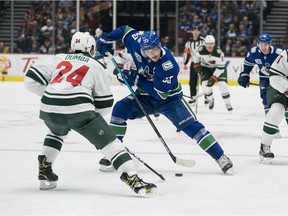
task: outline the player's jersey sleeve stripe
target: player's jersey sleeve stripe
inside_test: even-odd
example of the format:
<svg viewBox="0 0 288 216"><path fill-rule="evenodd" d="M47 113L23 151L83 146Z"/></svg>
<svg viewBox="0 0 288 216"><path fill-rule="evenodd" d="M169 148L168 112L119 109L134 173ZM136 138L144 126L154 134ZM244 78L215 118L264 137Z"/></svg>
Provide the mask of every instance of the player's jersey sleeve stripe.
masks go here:
<svg viewBox="0 0 288 216"><path fill-rule="evenodd" d="M29 77L37 82L38 82L44 85L48 85L48 81L46 79L35 67L31 67L26 74L27 77Z"/></svg>
<svg viewBox="0 0 288 216"><path fill-rule="evenodd" d="M160 97L164 100L169 97L171 97L178 94L182 92L182 87L178 82L178 85L176 89L173 89L167 92L163 92L159 90L154 87L154 89Z"/></svg>
<svg viewBox="0 0 288 216"><path fill-rule="evenodd" d="M278 70L276 70L276 69L271 67L270 70L270 76L276 75L280 75L285 77L287 75L282 72Z"/></svg>
<svg viewBox="0 0 288 216"><path fill-rule="evenodd" d="M244 64L248 66L252 67L256 64L254 63L249 62L246 60L244 60Z"/></svg>
<svg viewBox="0 0 288 216"><path fill-rule="evenodd" d="M113 95L109 95L105 96L94 96L94 106L98 109L104 109L102 108L112 107L113 103L114 102Z"/></svg>

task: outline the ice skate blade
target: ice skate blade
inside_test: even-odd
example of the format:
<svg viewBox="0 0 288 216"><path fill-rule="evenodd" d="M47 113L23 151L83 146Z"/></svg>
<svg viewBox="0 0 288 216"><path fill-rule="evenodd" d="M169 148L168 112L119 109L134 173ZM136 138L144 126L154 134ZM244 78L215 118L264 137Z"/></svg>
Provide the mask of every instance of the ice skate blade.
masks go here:
<svg viewBox="0 0 288 216"><path fill-rule="evenodd" d="M282 138L282 135L278 132L275 134L275 138Z"/></svg>
<svg viewBox="0 0 288 216"><path fill-rule="evenodd" d="M143 188L138 191L138 194L142 197L148 197L146 198L150 197L153 197L157 195L158 193L158 191L156 187L154 187L147 189L148 188Z"/></svg>
<svg viewBox="0 0 288 216"><path fill-rule="evenodd" d="M262 164L272 164L273 158L266 158L260 155L259 163L260 162Z"/></svg>
<svg viewBox="0 0 288 216"><path fill-rule="evenodd" d="M44 180L40 180L40 190L48 190L55 189L57 186L57 181L50 181Z"/></svg>
<svg viewBox="0 0 288 216"><path fill-rule="evenodd" d="M236 174L236 171L232 168L231 168L227 170L225 174L228 175L230 175L231 176Z"/></svg>
<svg viewBox="0 0 288 216"><path fill-rule="evenodd" d="M112 172L116 171L113 166L106 166L100 165L99 170L102 172Z"/></svg>

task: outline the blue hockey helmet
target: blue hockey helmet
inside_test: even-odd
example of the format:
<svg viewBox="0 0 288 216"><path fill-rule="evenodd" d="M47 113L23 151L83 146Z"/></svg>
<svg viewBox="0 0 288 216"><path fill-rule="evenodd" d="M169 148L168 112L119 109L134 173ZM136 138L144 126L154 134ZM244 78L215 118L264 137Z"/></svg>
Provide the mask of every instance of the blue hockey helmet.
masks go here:
<svg viewBox="0 0 288 216"><path fill-rule="evenodd" d="M260 34L260 36L258 38L258 42L265 42L269 43L273 40L272 39L269 33L264 33Z"/></svg>
<svg viewBox="0 0 288 216"><path fill-rule="evenodd" d="M150 31L145 31L141 34L140 47L141 51L144 51L149 50L157 46L161 47L160 38L157 33L153 30L148 30Z"/></svg>

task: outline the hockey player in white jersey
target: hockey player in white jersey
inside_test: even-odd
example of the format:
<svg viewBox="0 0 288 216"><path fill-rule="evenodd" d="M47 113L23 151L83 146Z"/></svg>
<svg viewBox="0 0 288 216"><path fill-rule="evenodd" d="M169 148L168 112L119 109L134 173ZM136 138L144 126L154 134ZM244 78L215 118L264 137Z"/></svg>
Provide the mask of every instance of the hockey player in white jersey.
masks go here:
<svg viewBox="0 0 288 216"><path fill-rule="evenodd" d="M233 110L230 100L230 95L227 83L227 72L225 64L226 62L224 58L224 54L220 48L215 45L215 39L213 35L207 35L205 39L205 45L201 45L197 48L196 53L196 58L195 62L193 66L196 71L201 74L202 86L203 90L209 101L209 109L213 110L214 106L214 99L212 87L218 81L218 86L220 90L223 100L229 112Z"/></svg>
<svg viewBox="0 0 288 216"><path fill-rule="evenodd" d="M271 145L274 137L278 130L278 127L283 118L285 111L288 107L288 49L281 52L281 54L277 57L273 63L270 68L270 72L269 77L270 85L267 91L267 98L268 106L270 109L266 116L266 119L264 123L263 128L261 140L261 145L259 154L260 156L260 162L268 164L272 163L274 156L273 152L271 150Z"/></svg>
<svg viewBox="0 0 288 216"><path fill-rule="evenodd" d="M70 130L74 130L83 136L99 150L111 161L113 166L121 175L120 179L128 185L133 191L142 196L152 195L157 191L157 187L151 183L147 183L138 177L135 164L124 147L119 141L115 141L116 137L111 129L100 113L113 105L113 97L110 87L110 82L109 77L104 65L94 59L96 46L95 41L89 33L76 32L72 37L71 44L72 53L64 54L56 54L45 60L32 65L25 77L25 87L30 91L42 97L40 108L40 118L43 120L50 131L45 138L41 153L38 157L39 167L38 179L40 180L40 190L46 190L53 189L57 187L58 176L53 172L52 167L61 149L64 140Z"/></svg>

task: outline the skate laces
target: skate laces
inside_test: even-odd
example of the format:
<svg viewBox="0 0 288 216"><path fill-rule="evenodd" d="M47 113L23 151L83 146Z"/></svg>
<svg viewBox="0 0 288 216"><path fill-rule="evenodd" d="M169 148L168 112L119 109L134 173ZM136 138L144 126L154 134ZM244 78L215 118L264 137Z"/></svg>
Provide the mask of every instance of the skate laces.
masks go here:
<svg viewBox="0 0 288 216"><path fill-rule="evenodd" d="M130 185L132 189L139 188L146 185L144 183L136 174L132 176L131 177L127 175L127 179L126 182Z"/></svg>

